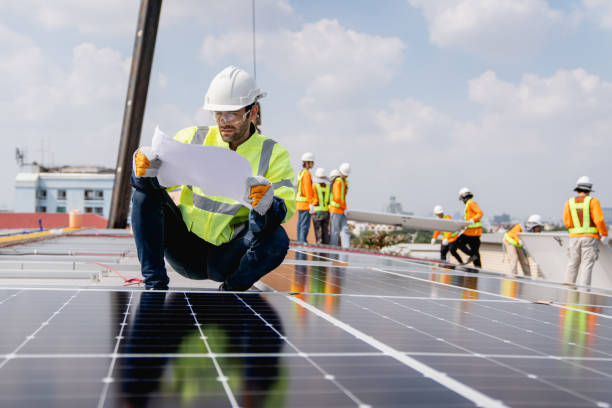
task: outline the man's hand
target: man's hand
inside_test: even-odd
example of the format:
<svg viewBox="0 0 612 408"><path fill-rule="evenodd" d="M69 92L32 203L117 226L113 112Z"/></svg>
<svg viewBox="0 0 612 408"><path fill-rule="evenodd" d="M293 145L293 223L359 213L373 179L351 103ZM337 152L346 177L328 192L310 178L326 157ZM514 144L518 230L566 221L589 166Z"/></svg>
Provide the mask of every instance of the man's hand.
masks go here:
<svg viewBox="0 0 612 408"><path fill-rule="evenodd" d="M436 241L435 237L434 239L433 237L431 240L431 245L434 245Z"/></svg>
<svg viewBox="0 0 612 408"><path fill-rule="evenodd" d="M443 246L447 246L449 244L448 239L444 238L446 239L443 239L442 244Z"/></svg>
<svg viewBox="0 0 612 408"><path fill-rule="evenodd" d="M268 210L272 204L274 193L274 189L271 183L264 176L247 177L245 199L250 202L254 210L261 215L264 215Z"/></svg>
<svg viewBox="0 0 612 408"><path fill-rule="evenodd" d="M310 214L314 214L315 212L314 208L314 204L310 204L309 207L309 212Z"/></svg>
<svg viewBox="0 0 612 408"><path fill-rule="evenodd" d="M161 165L161 161L156 154L155 154L150 146L143 146L138 149L135 153L133 159L134 167L134 171L137 177L157 177L159 168Z"/></svg>
<svg viewBox="0 0 612 408"><path fill-rule="evenodd" d="M602 236L601 239L602 244L606 245L607 247L609 244L610 237L608 236Z"/></svg>
<svg viewBox="0 0 612 408"><path fill-rule="evenodd" d="M470 225L475 223L474 222L474 221L475 220L472 219L468 220L468 221Z"/></svg>
<svg viewBox="0 0 612 408"><path fill-rule="evenodd" d="M518 241L519 246L521 246L521 248L524 244L522 240L520 238Z"/></svg>

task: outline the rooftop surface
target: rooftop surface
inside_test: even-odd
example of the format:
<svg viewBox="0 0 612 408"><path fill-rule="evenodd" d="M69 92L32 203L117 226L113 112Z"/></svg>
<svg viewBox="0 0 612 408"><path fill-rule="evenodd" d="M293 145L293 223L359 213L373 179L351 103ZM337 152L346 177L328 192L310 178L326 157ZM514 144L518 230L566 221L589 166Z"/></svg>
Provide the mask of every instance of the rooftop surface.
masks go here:
<svg viewBox="0 0 612 408"><path fill-rule="evenodd" d="M293 245L284 263L258 283L259 291L229 293L216 291L216 282L187 280L171 272L171 291L149 292L123 283L140 275L133 238L124 231L92 230L0 249L0 320L0 407L129 407L133 406L282 407L401 407L412 406L445 407L483 406L488 407L609 407L612 400L612 295L604 290L576 290L540 280L507 279L495 273L448 270L433 262Z"/></svg>

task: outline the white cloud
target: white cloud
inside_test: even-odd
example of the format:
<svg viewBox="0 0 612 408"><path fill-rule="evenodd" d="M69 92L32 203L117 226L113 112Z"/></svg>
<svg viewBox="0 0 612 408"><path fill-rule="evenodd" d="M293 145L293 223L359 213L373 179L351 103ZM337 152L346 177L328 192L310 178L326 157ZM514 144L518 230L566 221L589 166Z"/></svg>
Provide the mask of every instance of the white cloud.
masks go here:
<svg viewBox="0 0 612 408"><path fill-rule="evenodd" d="M19 14L30 18L46 28L51 29L58 29L75 28L82 33L91 33L102 34L134 32L138 13L138 1L113 0L97 1L65 0L48 1L44 0L22 0L18 1L2 0L0 4L4 10L12 10Z"/></svg>
<svg viewBox="0 0 612 408"><path fill-rule="evenodd" d="M161 23L170 25L175 24L189 18L197 20L199 24L210 26L221 26L223 30L234 31L251 30L252 24L252 6L251 1L237 0L183 0L177 1L165 1L163 5ZM274 30L279 27L289 25L296 20L293 8L287 0L256 0L255 5L256 28L258 33L267 30Z"/></svg>
<svg viewBox="0 0 612 408"><path fill-rule="evenodd" d="M158 77L158 86L163 89L167 87L168 81L167 76L162 73L160 73Z"/></svg>
<svg viewBox="0 0 612 408"><path fill-rule="evenodd" d="M375 92L377 87L389 82L397 72L403 56L404 44L400 39L377 36L361 33L345 28L336 20L328 20L324 19L314 23L306 24L298 31L283 30L259 36L257 47L258 61L278 77L304 84L304 95L299 102L302 109L311 113L315 119L324 120L332 107L336 116L338 107L349 98L365 98ZM201 60L218 62L220 58L239 57L245 63L251 63L251 45L244 41L245 33L232 33L218 37L209 36L204 39L201 51Z"/></svg>
<svg viewBox="0 0 612 408"><path fill-rule="evenodd" d="M436 110L436 109L419 101L410 98L403 100L395 99L390 101L388 105L388 110L377 111L373 115L375 122L387 137L387 140L391 142L407 142L411 143L418 142L441 144L448 140L453 124L452 120Z"/></svg>
<svg viewBox="0 0 612 408"><path fill-rule="evenodd" d="M552 9L545 0L407 0L412 6L421 9L429 25L430 41L440 47L457 47L476 53L498 57L519 56L531 53L552 38L554 29L566 18L561 12Z"/></svg>
<svg viewBox="0 0 612 408"><path fill-rule="evenodd" d="M582 4L585 13L591 20L596 22L600 28L607 29L612 29L612 1L608 0L582 0Z"/></svg>
<svg viewBox="0 0 612 408"><path fill-rule="evenodd" d="M6 10L12 10L19 14L32 19L47 29L70 29L75 28L81 33L101 35L135 33L140 1L132 0L114 0L94 1L72 0L22 0L18 1L8 0L0 0L0 7ZM161 26L169 26L181 23L188 19L194 19L203 25L217 25L225 27L250 27L252 19L251 3L243 0L170 0L162 3L160 22ZM295 18L292 7L287 0L257 0L256 5L257 24L261 26L259 30L277 26Z"/></svg>
<svg viewBox="0 0 612 408"><path fill-rule="evenodd" d="M64 71L51 60L46 59L38 47L32 46L28 49L16 51L8 58L11 62L9 69L22 81L16 81L9 75L0 80L11 93L12 97L0 97L0 104L6 111L11 113L11 120L38 121L57 118L58 112L67 113L68 109L79 108L102 109L109 104L119 103L124 98L129 72L129 58L123 58L120 53L109 48L98 48L92 44L84 43L74 47L72 60L69 71Z"/></svg>
<svg viewBox="0 0 612 408"><path fill-rule="evenodd" d="M8 28L8 27L0 23L0 57L3 61L0 65L0 81L12 86L3 87L4 96L16 97L18 94L13 87L36 83L43 83L47 81L52 70L45 67L43 52L31 39Z"/></svg>
<svg viewBox="0 0 612 408"><path fill-rule="evenodd" d="M39 147L42 142L49 146L46 158L53 157L55 163L70 164L90 164L111 166L115 164L123 109L129 73L130 58L108 47L101 48L89 43L79 44L73 48L72 57L67 66L61 65L49 56L28 37L0 25L0 46L4 63L0 65L0 89L6 90L0 95L0 110L4 113L0 118L0 127L3 132L3 153L0 168L3 174L14 175L17 169L11 156L15 147L25 148L30 152L28 160L39 160ZM12 198L12 190L8 196Z"/></svg>
<svg viewBox="0 0 612 408"><path fill-rule="evenodd" d="M401 185L402 176L411 187L411 191L428 191L428 199L442 202L464 184L482 193L479 198L485 209L497 213L510 210L514 214L538 212L560 217L562 203L571 192L571 185L579 175L588 174L601 184L609 170L609 153L612 148L612 84L579 68L572 70L559 70L550 76L525 75L516 83L500 80L495 72L488 71L468 83L469 100L481 106L479 117L473 121L459 121L451 119L433 107L411 99L391 101L387 108L375 114L379 133L385 135L384 162L379 163L377 171L385 174L388 185Z"/></svg>

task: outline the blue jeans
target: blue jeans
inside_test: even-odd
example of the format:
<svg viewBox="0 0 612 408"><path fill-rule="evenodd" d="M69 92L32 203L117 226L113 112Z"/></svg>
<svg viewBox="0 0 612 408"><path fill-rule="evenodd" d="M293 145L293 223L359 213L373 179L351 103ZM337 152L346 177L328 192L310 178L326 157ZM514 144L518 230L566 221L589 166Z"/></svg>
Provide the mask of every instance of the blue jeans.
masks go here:
<svg viewBox="0 0 612 408"><path fill-rule="evenodd" d="M309 230L311 218L311 213L307 210L298 210L297 236L298 242L307 242L307 238Z"/></svg>
<svg viewBox="0 0 612 408"><path fill-rule="evenodd" d="M342 235L346 235L348 231L348 227L346 218L346 214L330 213L331 229L330 240L330 244L338 246L340 243L340 237L341 231L345 233ZM343 241L347 238L343 237ZM348 245L345 246L348 247Z"/></svg>
<svg viewBox="0 0 612 408"><path fill-rule="evenodd" d="M270 209L263 217L251 209L248 225L234 240L218 246L209 243L188 230L183 220L181 212L163 189L159 187L156 179L146 178L137 178L132 175L132 184L135 188L132 199L132 226L142 273L146 287L154 289L167 289L169 281L166 271L164 257L179 274L192 279L210 279L225 283L226 290L247 290L260 278L280 265L284 259L289 247L289 240L285 231L280 225L286 214L286 207L282 199L275 197Z"/></svg>

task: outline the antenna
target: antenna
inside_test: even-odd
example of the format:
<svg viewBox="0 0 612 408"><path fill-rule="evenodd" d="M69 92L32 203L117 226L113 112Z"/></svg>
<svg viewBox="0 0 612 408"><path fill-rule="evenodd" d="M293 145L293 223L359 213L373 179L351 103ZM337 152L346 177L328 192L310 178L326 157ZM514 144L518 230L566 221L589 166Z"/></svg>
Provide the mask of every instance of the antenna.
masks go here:
<svg viewBox="0 0 612 408"><path fill-rule="evenodd" d="M15 150L15 159L17 163L19 166L23 166L24 164L25 154L24 150L16 147Z"/></svg>

